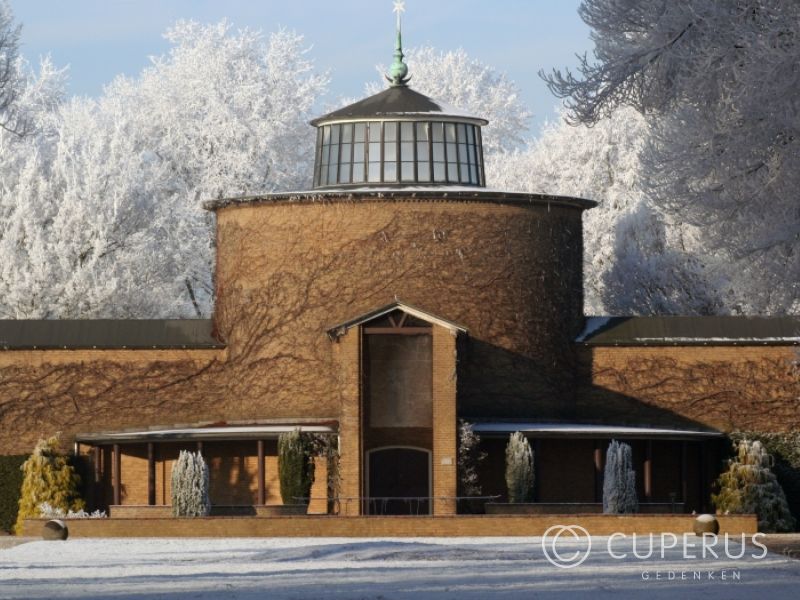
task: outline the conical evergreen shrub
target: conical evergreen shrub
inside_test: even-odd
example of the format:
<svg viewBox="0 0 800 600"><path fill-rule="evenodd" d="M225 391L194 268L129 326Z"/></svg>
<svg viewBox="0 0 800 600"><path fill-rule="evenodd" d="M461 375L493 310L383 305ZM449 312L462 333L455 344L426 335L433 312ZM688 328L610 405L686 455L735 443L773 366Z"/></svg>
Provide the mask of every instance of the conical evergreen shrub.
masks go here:
<svg viewBox="0 0 800 600"><path fill-rule="evenodd" d="M737 455L728 461L728 468L718 479L719 494L712 495L712 500L718 512L725 514L755 513L758 517L758 526L760 532L788 532L794 530L795 520L791 515L785 494L772 470L772 459L760 441L750 441L746 439L735 445Z"/></svg>
<svg viewBox="0 0 800 600"><path fill-rule="evenodd" d="M609 514L624 514L638 512L638 501L636 491L635 474L632 457L632 450L630 445L612 440L607 451L603 485L603 512Z"/></svg>
<svg viewBox="0 0 800 600"><path fill-rule="evenodd" d="M282 500L285 505L308 503L312 485L314 481L313 443L311 437L297 430L280 435L278 443L278 465L280 488Z"/></svg>
<svg viewBox="0 0 800 600"><path fill-rule="evenodd" d="M201 517L210 515L211 505L209 495L209 472L208 467L201 453L197 452L181 451L178 460L174 463L171 476L172 490L172 512L175 517Z"/></svg>
<svg viewBox="0 0 800 600"><path fill-rule="evenodd" d="M77 511L83 509L85 505L78 492L78 486L80 479L66 457L61 451L59 436L56 435L48 439L38 441L31 455L22 465L23 479L15 532L20 533L25 518L38 518L40 514L40 505L46 503L57 509Z"/></svg>
<svg viewBox="0 0 800 600"><path fill-rule="evenodd" d="M523 503L531 501L533 496L534 476L533 465L534 455L527 438L521 432L516 432L510 435L506 451L506 471L505 475L508 492L508 499L510 503Z"/></svg>

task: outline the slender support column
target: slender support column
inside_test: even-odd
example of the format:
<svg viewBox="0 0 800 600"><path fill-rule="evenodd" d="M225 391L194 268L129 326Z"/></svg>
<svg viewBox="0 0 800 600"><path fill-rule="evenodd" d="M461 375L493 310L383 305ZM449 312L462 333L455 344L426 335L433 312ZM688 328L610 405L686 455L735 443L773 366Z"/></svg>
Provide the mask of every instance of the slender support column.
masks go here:
<svg viewBox="0 0 800 600"><path fill-rule="evenodd" d="M699 506L702 513L707 511L708 492L707 487L707 471L708 463L707 452L708 450L706 442L699 442L700 456L699 490L700 494L700 502Z"/></svg>
<svg viewBox="0 0 800 600"><path fill-rule="evenodd" d="M541 500L540 492L541 488L540 473L540 461L542 457L541 452L541 443L540 439L533 439L533 446L534 458L533 462L534 479L533 502L540 502Z"/></svg>
<svg viewBox="0 0 800 600"><path fill-rule="evenodd" d="M148 460L148 505L152 506L156 504L156 483L155 460L155 445L152 441L147 444Z"/></svg>
<svg viewBox="0 0 800 600"><path fill-rule="evenodd" d="M113 444L113 505L121 505L121 456L119 444Z"/></svg>
<svg viewBox="0 0 800 600"><path fill-rule="evenodd" d="M652 501L652 441L647 439L646 444L646 455L644 465L644 491L645 499L648 503Z"/></svg>
<svg viewBox="0 0 800 600"><path fill-rule="evenodd" d="M680 473L681 495L681 500L684 504L684 510L688 509L688 481L687 477L688 465L688 442L682 440L680 450Z"/></svg>
<svg viewBox="0 0 800 600"><path fill-rule="evenodd" d="M598 503L602 502L603 469L603 461L602 440L595 440L594 447L593 464L594 462L594 501Z"/></svg>
<svg viewBox="0 0 800 600"><path fill-rule="evenodd" d="M258 460L258 505L262 505L266 504L265 468L265 445L263 440L258 440L257 444Z"/></svg>
<svg viewBox="0 0 800 600"><path fill-rule="evenodd" d="M98 510L101 504L102 487L101 486L102 477L101 464L101 448L98 446L94 446L93 451L93 499L94 509Z"/></svg>

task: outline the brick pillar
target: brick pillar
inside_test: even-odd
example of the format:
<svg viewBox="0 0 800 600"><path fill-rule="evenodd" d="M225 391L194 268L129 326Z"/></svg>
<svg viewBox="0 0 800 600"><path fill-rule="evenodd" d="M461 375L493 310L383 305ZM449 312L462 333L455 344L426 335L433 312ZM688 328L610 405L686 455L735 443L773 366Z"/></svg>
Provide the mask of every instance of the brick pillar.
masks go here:
<svg viewBox="0 0 800 600"><path fill-rule="evenodd" d="M340 379L341 407L339 427L339 442L340 460L339 465L340 483L338 508L340 515L361 515L361 504L359 499L362 495L362 466L363 448L361 436L361 330L355 327L333 344L340 366Z"/></svg>
<svg viewBox="0 0 800 600"><path fill-rule="evenodd" d="M442 497L455 497L457 493L457 424L456 401L456 369L457 335L446 328L434 325L433 332L433 437L432 475L433 485L432 493L434 497L432 514L437 515L449 515L456 514L457 508L455 500L447 500Z"/></svg>

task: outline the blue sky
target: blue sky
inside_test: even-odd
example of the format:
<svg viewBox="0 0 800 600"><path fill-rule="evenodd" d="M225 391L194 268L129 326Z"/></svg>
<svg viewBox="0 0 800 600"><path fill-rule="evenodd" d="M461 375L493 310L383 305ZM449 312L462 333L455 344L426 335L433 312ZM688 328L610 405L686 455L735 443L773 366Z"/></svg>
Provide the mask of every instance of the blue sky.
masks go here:
<svg viewBox="0 0 800 600"><path fill-rule="evenodd" d="M361 96L365 82L375 77L374 65L391 61L394 23L391 0L343 0L338 2L315 0L10 0L11 7L23 27L23 55L36 64L41 55L50 54L57 66L70 65L70 93L94 96L102 92L102 86L118 74L136 75L149 61L147 57L164 53L168 48L161 34L171 24L182 17L212 23L227 18L237 28L249 27L269 32L285 26L305 35L319 69L331 71L331 98ZM537 75L540 68L575 67L575 54L592 50L588 29L577 15L578 0L406 0L407 10L404 16L404 41L407 46L432 45L443 50L464 48L469 54L507 73L520 86L525 103L534 111L534 132L546 118L552 118L556 102Z"/></svg>

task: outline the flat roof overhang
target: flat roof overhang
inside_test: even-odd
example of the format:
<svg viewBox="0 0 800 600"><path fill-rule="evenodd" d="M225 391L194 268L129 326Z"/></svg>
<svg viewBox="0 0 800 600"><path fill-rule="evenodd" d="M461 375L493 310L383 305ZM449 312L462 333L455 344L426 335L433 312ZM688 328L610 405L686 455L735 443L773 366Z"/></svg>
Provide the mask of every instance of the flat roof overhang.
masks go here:
<svg viewBox="0 0 800 600"><path fill-rule="evenodd" d="M337 433L338 425L334 423L310 424L304 423L245 426L232 426L164 429L80 434L76 435L76 443L99 445L126 443L149 442L217 441L236 441L277 439L280 434L298 430L306 433L329 434Z"/></svg>
<svg viewBox="0 0 800 600"><path fill-rule="evenodd" d="M473 430L481 435L506 434L517 432L543 438L604 438L637 439L692 440L722 438L725 434L721 432L708 430L690 430L666 428L585 424L549 423L500 422L481 422L473 424Z"/></svg>

